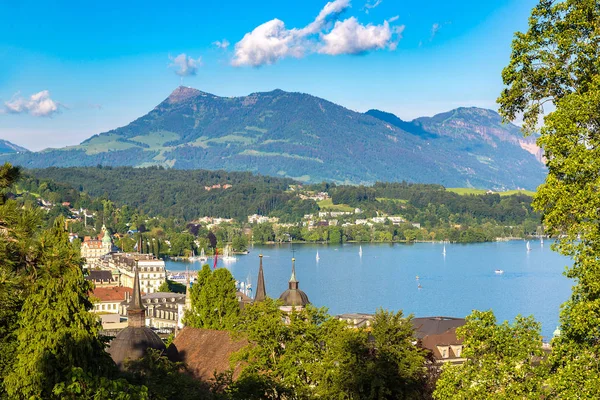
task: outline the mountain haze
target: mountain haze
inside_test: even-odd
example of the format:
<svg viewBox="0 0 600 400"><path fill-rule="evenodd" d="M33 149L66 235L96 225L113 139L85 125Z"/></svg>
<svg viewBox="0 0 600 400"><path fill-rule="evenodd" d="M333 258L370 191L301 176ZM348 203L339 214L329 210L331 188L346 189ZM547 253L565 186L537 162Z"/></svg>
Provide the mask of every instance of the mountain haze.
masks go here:
<svg viewBox="0 0 600 400"><path fill-rule="evenodd" d="M11 155L3 158L27 167L112 165L139 166L161 165L181 169L208 169L243 170L316 182L325 180L346 183L371 183L377 181L400 181L438 183L448 186L469 186L495 189L534 188L544 180L545 170L539 159L533 138L524 139L515 125L503 125L499 115L493 111L474 108L462 108L432 117L426 117L407 122L391 114L376 110L360 113L311 95L277 90L240 97L221 97L187 87L180 87L151 111L126 126L93 136L79 145L35 153Z"/></svg>

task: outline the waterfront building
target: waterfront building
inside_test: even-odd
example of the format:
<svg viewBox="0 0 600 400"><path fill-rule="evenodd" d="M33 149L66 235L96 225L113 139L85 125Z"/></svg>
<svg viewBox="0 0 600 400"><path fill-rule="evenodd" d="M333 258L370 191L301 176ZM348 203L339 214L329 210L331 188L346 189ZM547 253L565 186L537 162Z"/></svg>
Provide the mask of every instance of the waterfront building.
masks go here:
<svg viewBox="0 0 600 400"><path fill-rule="evenodd" d="M288 289L281 294L279 298L283 304L280 308L282 310L288 312L292 311L293 309L300 310L304 308L307 304L311 304L306 293L299 289L299 282L296 278L295 263L295 258L292 258L292 273L290 279L288 283L289 285Z"/></svg>
<svg viewBox="0 0 600 400"><path fill-rule="evenodd" d="M122 369L126 360L134 360L142 358L145 355L148 348L152 348L162 351L166 350L165 345L158 335L151 329L146 326L146 310L143 303L141 293L139 276L136 264L133 269L134 279L133 290L130 303L127 310L128 326L117 334L115 338L111 341L107 350L118 367Z"/></svg>

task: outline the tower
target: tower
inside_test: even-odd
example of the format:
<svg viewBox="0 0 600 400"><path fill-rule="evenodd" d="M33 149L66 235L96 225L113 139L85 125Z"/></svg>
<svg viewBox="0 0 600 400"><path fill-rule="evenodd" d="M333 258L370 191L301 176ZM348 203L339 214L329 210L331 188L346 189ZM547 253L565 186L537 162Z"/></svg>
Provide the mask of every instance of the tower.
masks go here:
<svg viewBox="0 0 600 400"><path fill-rule="evenodd" d="M288 283L289 286L287 290L282 293L279 299L283 302L282 310L287 311L291 311L292 308L301 309L310 303L310 302L306 293L299 289L299 283L296 277L295 262L295 258L292 258L292 273L290 279Z"/></svg>
<svg viewBox="0 0 600 400"><path fill-rule="evenodd" d="M263 256L261 253L259 256L260 261L259 268L257 284L256 293L254 300L254 302L260 302L265 300L267 296L266 291L265 283L264 281L263 260Z"/></svg>

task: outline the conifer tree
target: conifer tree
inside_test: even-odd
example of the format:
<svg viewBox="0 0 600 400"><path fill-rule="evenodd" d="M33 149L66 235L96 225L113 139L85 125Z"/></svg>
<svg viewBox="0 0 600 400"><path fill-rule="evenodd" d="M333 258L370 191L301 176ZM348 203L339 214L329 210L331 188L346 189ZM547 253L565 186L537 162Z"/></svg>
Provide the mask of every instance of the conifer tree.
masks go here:
<svg viewBox="0 0 600 400"><path fill-rule="evenodd" d="M17 331L18 343L15 362L11 373L5 378L5 387L10 396L25 398L35 397L50 398L55 385L66 380L74 368L80 368L85 373L96 375L107 375L115 366L104 349L105 345L97 335L100 327L96 316L87 311L93 307L88 295L92 287L90 282L84 279L78 252L70 246L63 219L59 218L55 222L53 227L45 232L40 239L36 269L36 276L20 314L19 327Z"/></svg>

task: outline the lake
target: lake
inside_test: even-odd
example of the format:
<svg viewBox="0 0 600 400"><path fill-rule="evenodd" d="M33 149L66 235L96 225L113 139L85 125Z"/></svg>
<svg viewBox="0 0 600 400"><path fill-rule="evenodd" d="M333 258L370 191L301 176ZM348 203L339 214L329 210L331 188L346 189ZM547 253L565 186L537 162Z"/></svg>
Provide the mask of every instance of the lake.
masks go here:
<svg viewBox="0 0 600 400"><path fill-rule="evenodd" d="M293 248L296 261L296 270L301 289L306 292L313 306L326 306L331 314L354 312L374 313L378 308L403 311L418 317L437 316L465 317L474 309L484 310L493 309L498 321L511 320L518 314L535 316L542 324L542 334L549 339L557 325L560 304L569 298L572 282L561 274L571 261L551 250L549 240L542 246L539 241L531 241L531 251L526 251L526 243L522 241L511 241L476 244L445 244L446 255L443 254L444 245L440 243L392 244L361 244L325 245L295 244ZM264 254L263 263L267 292L270 297L277 298L287 288L291 270L292 251L290 245L253 246L248 255L239 255L236 262L225 264L219 259L218 266L228 268L237 280L245 281L249 278L255 289L259 263L258 253ZM167 270L200 269L200 263L167 261ZM496 268L505 271L500 275L495 273ZM316 261L317 250L321 260ZM358 253L362 245L362 258Z"/></svg>

